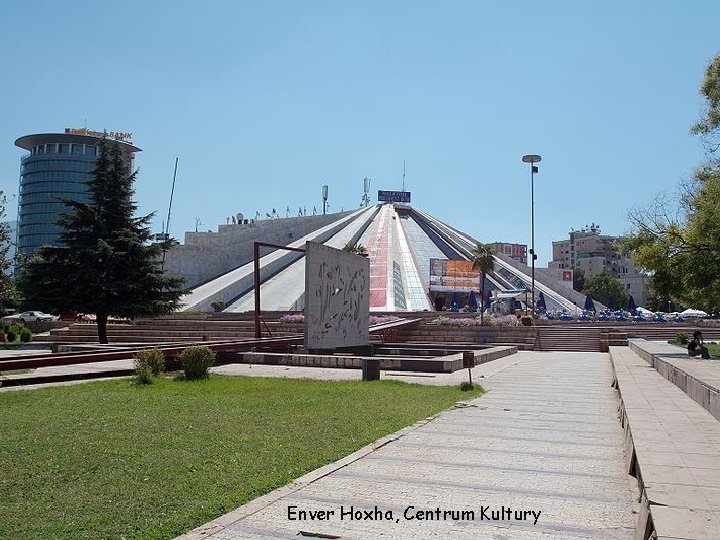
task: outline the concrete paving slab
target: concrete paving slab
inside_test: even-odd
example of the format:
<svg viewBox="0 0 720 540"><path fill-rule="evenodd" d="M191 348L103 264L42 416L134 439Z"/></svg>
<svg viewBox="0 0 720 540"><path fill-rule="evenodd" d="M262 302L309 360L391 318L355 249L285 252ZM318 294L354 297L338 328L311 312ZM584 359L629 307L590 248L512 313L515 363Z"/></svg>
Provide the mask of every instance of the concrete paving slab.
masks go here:
<svg viewBox="0 0 720 540"><path fill-rule="evenodd" d="M694 539L717 538L720 498L720 448L714 442L719 425L711 413L674 383L651 366L669 365L658 356L651 356L650 352L663 349L665 345L651 345L644 351L645 343L641 343L642 347L611 347L618 387L622 399L621 416L625 418L626 440L634 450L644 491L638 528L643 527L649 515L658 538L690 538ZM642 359L634 350L644 355Z"/></svg>
<svg viewBox="0 0 720 540"><path fill-rule="evenodd" d="M473 369L488 393L410 430L377 448L302 479L252 502L186 535L183 539L298 538L301 533L344 538L454 538L463 539L632 538L634 533L634 494L624 468L623 432L616 418L618 399L611 386L612 373L608 355L600 353L519 353ZM449 375L414 382L438 384L440 380L458 382L465 379L466 372L455 380ZM252 374L289 376L291 370L255 370Z"/></svg>

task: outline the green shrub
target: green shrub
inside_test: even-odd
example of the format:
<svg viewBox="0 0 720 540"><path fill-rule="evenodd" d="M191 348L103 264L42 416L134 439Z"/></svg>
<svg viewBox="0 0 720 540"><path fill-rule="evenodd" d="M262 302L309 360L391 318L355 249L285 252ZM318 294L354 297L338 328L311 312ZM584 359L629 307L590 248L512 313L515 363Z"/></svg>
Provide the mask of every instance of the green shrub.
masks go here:
<svg viewBox="0 0 720 540"><path fill-rule="evenodd" d="M158 377L164 372L165 366L164 354L158 349L148 349L139 351L135 355L135 368L137 372L138 366L148 366L149 370L153 377Z"/></svg>
<svg viewBox="0 0 720 540"><path fill-rule="evenodd" d="M686 345L689 343L690 339L688 334L684 333L678 333L675 338L675 340L678 344L682 345Z"/></svg>
<svg viewBox="0 0 720 540"><path fill-rule="evenodd" d="M192 346L184 350L180 355L180 362L181 366L184 371L186 380L197 380L209 377L208 370L214 363L216 354L208 346Z"/></svg>
<svg viewBox="0 0 720 540"><path fill-rule="evenodd" d="M531 316L522 316L520 319L521 322L523 326L532 326L533 324L533 320Z"/></svg>
<svg viewBox="0 0 720 540"><path fill-rule="evenodd" d="M139 384L152 384L156 377L153 373L151 367L146 363L139 361L136 357L135 362L135 381Z"/></svg>
<svg viewBox="0 0 720 540"><path fill-rule="evenodd" d="M19 333L21 342L24 343L30 342L32 338L32 333L27 327L23 327L20 331Z"/></svg>
<svg viewBox="0 0 720 540"><path fill-rule="evenodd" d="M463 381L460 385L460 390L463 391L470 391L474 389L474 385L471 383L467 381Z"/></svg>
<svg viewBox="0 0 720 540"><path fill-rule="evenodd" d="M221 301L215 301L210 304L212 309L216 312L221 312L224 308L225 310L225 302Z"/></svg>
<svg viewBox="0 0 720 540"><path fill-rule="evenodd" d="M12 343L16 341L17 337L17 333L15 331L11 326L6 332L6 339L8 343Z"/></svg>

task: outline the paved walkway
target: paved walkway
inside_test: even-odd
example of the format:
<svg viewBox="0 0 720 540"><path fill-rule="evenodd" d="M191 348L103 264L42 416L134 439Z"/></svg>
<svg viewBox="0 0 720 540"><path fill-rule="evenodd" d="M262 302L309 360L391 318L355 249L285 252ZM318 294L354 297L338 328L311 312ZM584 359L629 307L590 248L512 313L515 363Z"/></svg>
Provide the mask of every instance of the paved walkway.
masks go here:
<svg viewBox="0 0 720 540"><path fill-rule="evenodd" d="M489 390L485 396L390 437L254 501L182 537L186 539L211 538L215 540L306 537L345 538L449 538L462 539L633 538L636 489L624 469L623 434L617 416L618 399L611 385L613 372L607 353L538 353L522 352L475 368L473 376ZM253 371L253 375L300 375L298 368L287 369L281 366L225 367L218 370ZM409 378L417 382L465 380L467 369L448 376ZM312 369L313 374L335 371Z"/></svg>

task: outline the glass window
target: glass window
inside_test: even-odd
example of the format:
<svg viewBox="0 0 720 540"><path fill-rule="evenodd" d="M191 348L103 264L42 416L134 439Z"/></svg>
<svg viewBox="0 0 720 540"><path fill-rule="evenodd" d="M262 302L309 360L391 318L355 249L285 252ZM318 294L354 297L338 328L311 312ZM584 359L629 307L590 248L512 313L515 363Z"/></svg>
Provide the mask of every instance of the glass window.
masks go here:
<svg viewBox="0 0 720 540"><path fill-rule="evenodd" d="M60 144L60 146L59 153L64 154L69 154L70 152L70 145L68 144Z"/></svg>
<svg viewBox="0 0 720 540"><path fill-rule="evenodd" d="M83 154L83 145L81 144L72 144L72 153L75 154Z"/></svg>
<svg viewBox="0 0 720 540"><path fill-rule="evenodd" d="M46 153L55 153L57 152L56 147L57 149L57 145L55 143L51 143L46 145Z"/></svg>
<svg viewBox="0 0 720 540"><path fill-rule="evenodd" d="M86 145L85 149L86 151L86 155L92 156L96 156L96 147L92 145Z"/></svg>

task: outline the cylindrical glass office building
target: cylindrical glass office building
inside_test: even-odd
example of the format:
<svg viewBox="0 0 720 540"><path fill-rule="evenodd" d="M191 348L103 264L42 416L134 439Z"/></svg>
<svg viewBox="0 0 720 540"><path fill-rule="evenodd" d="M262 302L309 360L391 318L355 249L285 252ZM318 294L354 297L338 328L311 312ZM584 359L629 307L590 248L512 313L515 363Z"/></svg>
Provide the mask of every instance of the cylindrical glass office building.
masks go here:
<svg viewBox="0 0 720 540"><path fill-rule="evenodd" d="M94 168L99 142L105 134L84 129L68 129L65 133L26 135L16 140L15 145L30 152L22 157L21 163L17 233L17 251L30 258L41 245L60 245L59 237L62 230L56 223L60 213L68 209L61 199L68 199L89 203L87 183ZM125 152L131 168L134 155L139 149L125 140L129 134L117 134L115 138Z"/></svg>

